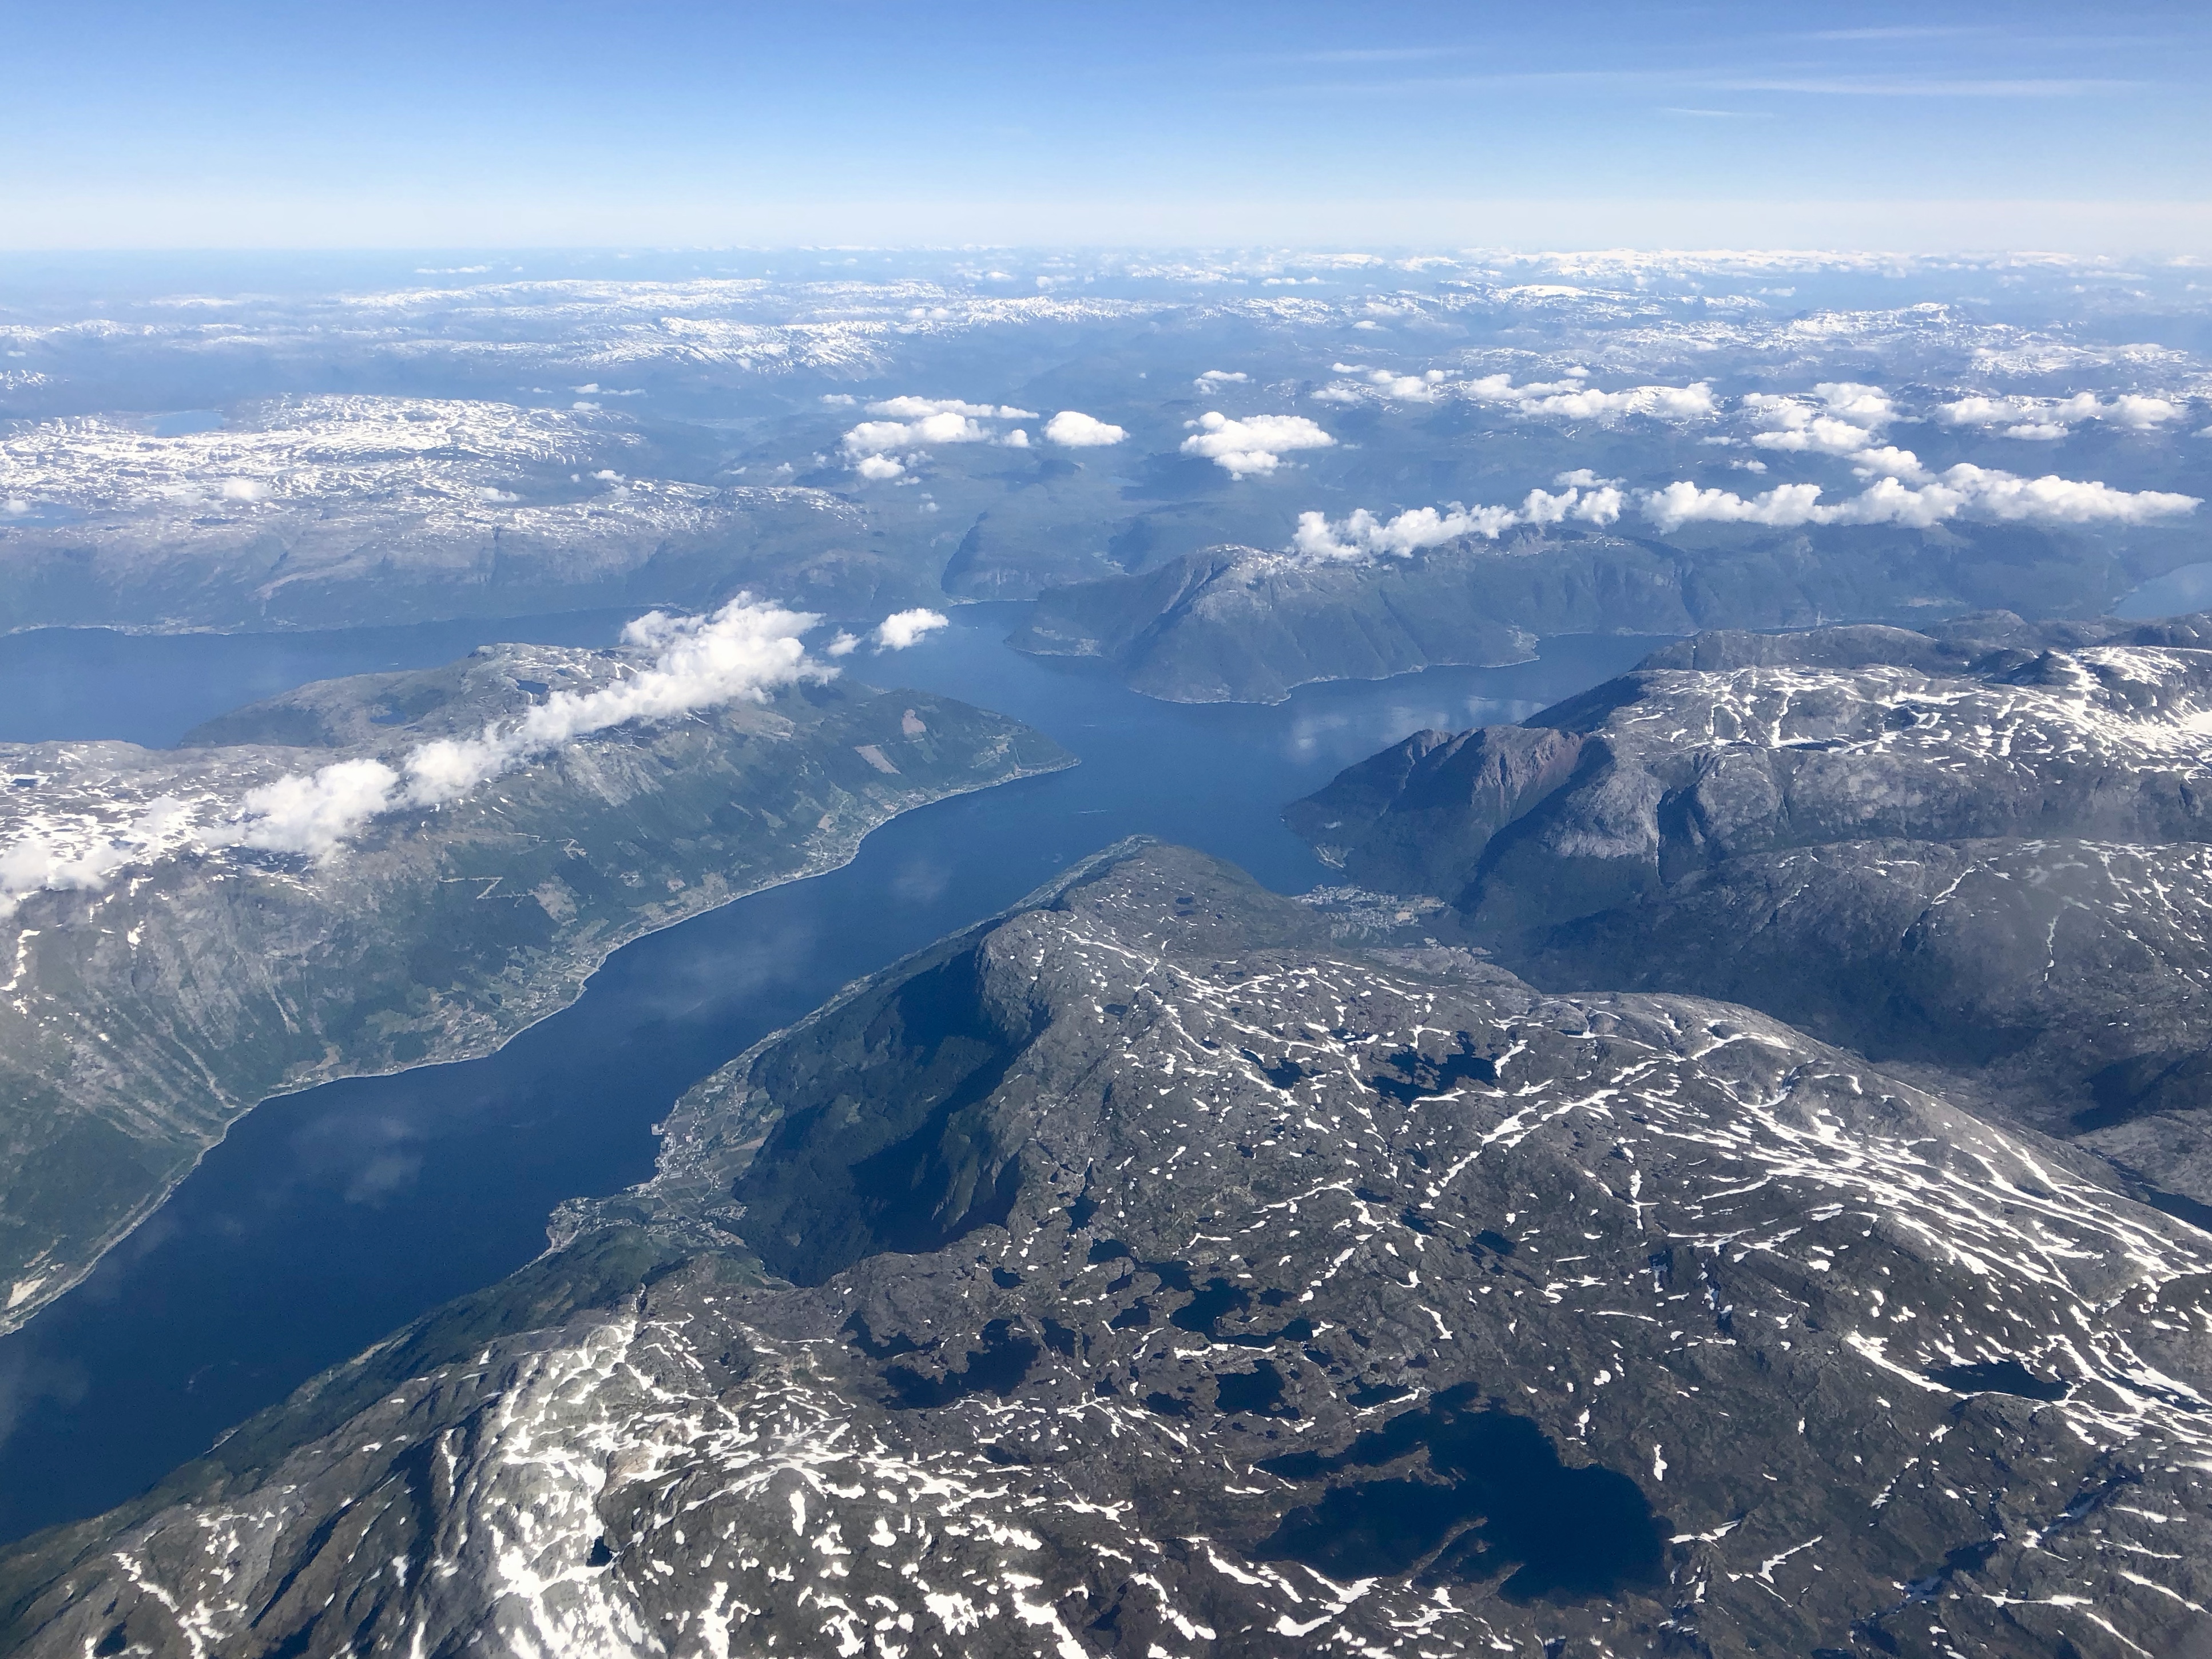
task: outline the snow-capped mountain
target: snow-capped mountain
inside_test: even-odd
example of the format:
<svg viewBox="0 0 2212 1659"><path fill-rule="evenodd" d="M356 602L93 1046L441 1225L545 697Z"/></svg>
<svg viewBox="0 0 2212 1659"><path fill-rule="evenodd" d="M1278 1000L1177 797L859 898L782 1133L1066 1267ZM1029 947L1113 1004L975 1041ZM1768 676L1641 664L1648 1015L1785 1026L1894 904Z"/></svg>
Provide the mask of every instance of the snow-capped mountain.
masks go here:
<svg viewBox="0 0 2212 1659"><path fill-rule="evenodd" d="M2212 960L2203 902L2208 828L2202 795L2212 758L2212 655L2203 620L2031 625L2002 616L1968 618L1927 631L1844 627L1781 637L1713 635L1659 653L1637 672L1514 726L1414 735L1291 810L1291 823L1364 885L1449 898L1476 936L1539 983L1690 991L1740 1000L2104 1152L2147 1186L2212 1202L2201 1036Z"/></svg>

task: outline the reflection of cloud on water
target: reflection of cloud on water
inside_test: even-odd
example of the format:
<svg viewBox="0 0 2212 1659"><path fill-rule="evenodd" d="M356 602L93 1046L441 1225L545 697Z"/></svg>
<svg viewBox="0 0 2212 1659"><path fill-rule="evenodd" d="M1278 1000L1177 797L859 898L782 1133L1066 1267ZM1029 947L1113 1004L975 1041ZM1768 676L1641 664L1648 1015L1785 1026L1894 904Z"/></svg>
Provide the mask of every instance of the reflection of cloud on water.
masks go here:
<svg viewBox="0 0 2212 1659"><path fill-rule="evenodd" d="M335 1188L344 1204L376 1206L397 1196L417 1182L425 1164L422 1146L433 1132L459 1130L471 1114L453 1112L452 1101L427 1091L417 1097L418 1109L428 1109L435 1098L437 1118L426 1123L398 1111L321 1115L296 1127L285 1139L289 1152L256 1190L263 1205L272 1207L295 1201L301 1187L325 1192ZM244 1226L219 1216L208 1222L211 1228L234 1237L243 1235Z"/></svg>
<svg viewBox="0 0 2212 1659"><path fill-rule="evenodd" d="M0 1444L5 1443L33 1407L41 1401L54 1401L65 1407L76 1406L87 1394L90 1375L82 1364L73 1359L54 1360L20 1342L0 1347Z"/></svg>
<svg viewBox="0 0 2212 1659"><path fill-rule="evenodd" d="M415 1183L423 1167L423 1157L419 1153L385 1153L371 1158L356 1175L344 1191L343 1199L346 1203L376 1205Z"/></svg>
<svg viewBox="0 0 2212 1659"><path fill-rule="evenodd" d="M898 899L910 903L927 904L936 902L947 890L952 873L951 866L940 860L916 858L905 862L890 883L890 890Z"/></svg>
<svg viewBox="0 0 2212 1659"><path fill-rule="evenodd" d="M811 920L782 924L728 945L718 942L709 931L688 936L700 941L691 948L656 957L648 982L624 979L619 995L635 1024L647 1017L672 1021L689 1021L741 1003L770 987L787 985L803 976L817 948L818 932Z"/></svg>

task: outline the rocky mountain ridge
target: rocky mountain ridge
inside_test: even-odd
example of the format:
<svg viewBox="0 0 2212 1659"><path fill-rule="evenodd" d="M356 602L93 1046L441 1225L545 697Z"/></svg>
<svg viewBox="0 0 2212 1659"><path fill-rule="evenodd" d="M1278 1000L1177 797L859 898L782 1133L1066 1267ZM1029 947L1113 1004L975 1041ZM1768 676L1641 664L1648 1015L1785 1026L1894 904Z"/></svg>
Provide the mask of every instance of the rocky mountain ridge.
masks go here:
<svg viewBox="0 0 2212 1659"><path fill-rule="evenodd" d="M1710 635L1657 653L1638 671L1514 726L1414 735L1290 810L1290 823L1364 886L1449 900L1466 934L1539 983L1662 988L1736 999L2052 1133L2082 1139L2151 1188L2212 1200L2202 1052L2212 945L2205 915L2207 765L2212 765L2212 622L2027 623L1996 614L1929 629L1839 628L1787 635Z"/></svg>
<svg viewBox="0 0 2212 1659"><path fill-rule="evenodd" d="M1461 951L1340 945L1314 908L1272 896L1196 854L1132 847L1099 858L1022 907L923 951L733 1060L678 1108L653 1183L565 1214L547 1259L319 1380L117 1515L33 1539L0 1563L4 1639L24 1654L544 1652L1250 1655L1316 1651L2112 1655L2203 1651L2208 1256L2202 1237L2114 1192L2096 1162L2027 1132L1997 1130L1755 1013L1674 995L1548 997Z"/></svg>

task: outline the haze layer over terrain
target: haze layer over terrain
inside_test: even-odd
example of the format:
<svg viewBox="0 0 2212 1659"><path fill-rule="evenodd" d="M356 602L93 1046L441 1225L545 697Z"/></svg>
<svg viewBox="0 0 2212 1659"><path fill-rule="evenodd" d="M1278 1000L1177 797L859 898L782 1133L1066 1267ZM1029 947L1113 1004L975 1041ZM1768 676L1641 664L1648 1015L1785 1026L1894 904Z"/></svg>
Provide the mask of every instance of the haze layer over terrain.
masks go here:
<svg viewBox="0 0 2212 1659"><path fill-rule="evenodd" d="M2148 577L2199 559L2212 410L2205 296L2185 264L2039 258L1951 259L1831 254L1016 256L925 259L871 255L529 256L247 293L166 286L155 270L93 302L49 293L0 320L0 623L234 629L538 612L597 605L719 605L746 585L841 618L965 599L1045 597L1024 648L1104 657L1135 684L1164 696L1273 699L1301 680L1390 673L1437 661L1510 661L1547 633L1914 619L1998 605L2030 616L2100 610Z"/></svg>

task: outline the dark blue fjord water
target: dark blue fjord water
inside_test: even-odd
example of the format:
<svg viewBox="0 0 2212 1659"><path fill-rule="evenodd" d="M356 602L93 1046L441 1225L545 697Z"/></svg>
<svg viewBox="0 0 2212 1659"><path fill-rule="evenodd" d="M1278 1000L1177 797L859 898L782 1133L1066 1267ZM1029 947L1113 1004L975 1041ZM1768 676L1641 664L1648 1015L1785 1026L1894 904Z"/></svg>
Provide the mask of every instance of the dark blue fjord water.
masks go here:
<svg viewBox="0 0 2212 1659"><path fill-rule="evenodd" d="M0 1346L0 1540L112 1507L204 1449L226 1428L431 1307L497 1279L540 1253L547 1211L565 1196L613 1192L652 1173L654 1123L691 1083L853 979L1017 900L1075 859L1133 833L1184 842L1231 860L1279 891L1304 891L1328 874L1279 823L1279 809L1347 765L1416 729L1516 719L1621 671L1658 642L1626 637L1553 640L1535 662L1501 670L1439 670L1375 684L1309 688L1278 708L1171 706L1128 693L1092 666L1031 660L1001 645L1018 606L956 611L956 626L900 656L855 667L861 677L951 694L1030 721L1081 758L1075 769L934 805L878 829L843 870L756 895L631 945L608 961L578 1001L483 1060L331 1085L269 1102L240 1122L155 1216L78 1287ZM446 661L490 635L592 644L611 642L620 619L606 616L301 635L144 637L77 630L0 638L0 738L116 736L161 744L222 709L313 678Z"/></svg>

